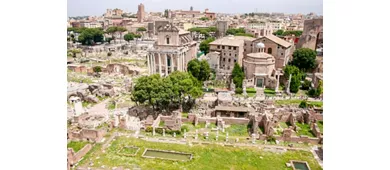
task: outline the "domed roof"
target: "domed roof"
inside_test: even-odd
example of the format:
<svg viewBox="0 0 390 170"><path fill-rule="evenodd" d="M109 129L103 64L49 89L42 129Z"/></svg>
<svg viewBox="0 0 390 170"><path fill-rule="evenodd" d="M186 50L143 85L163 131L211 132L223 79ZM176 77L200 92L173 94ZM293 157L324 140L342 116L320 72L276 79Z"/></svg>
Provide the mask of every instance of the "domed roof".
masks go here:
<svg viewBox="0 0 390 170"><path fill-rule="evenodd" d="M256 47L259 48L265 48L265 45L262 43L260 42L256 44Z"/></svg>
<svg viewBox="0 0 390 170"><path fill-rule="evenodd" d="M275 57L271 55L266 53L261 52L259 53L253 53L247 54L248 57L255 58L263 58L264 59L273 58Z"/></svg>

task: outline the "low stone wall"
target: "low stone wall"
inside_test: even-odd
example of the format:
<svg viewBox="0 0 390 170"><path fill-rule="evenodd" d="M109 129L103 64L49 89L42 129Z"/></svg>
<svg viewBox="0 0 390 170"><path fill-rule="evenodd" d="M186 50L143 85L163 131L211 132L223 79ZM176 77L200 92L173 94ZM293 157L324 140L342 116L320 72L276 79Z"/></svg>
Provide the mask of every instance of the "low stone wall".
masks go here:
<svg viewBox="0 0 390 170"><path fill-rule="evenodd" d="M81 150L80 150L76 153L74 153L73 149L69 148L68 149L68 158L67 158L69 163L71 164L69 165L73 165L75 164L92 149L92 145L90 144L85 145Z"/></svg>
<svg viewBox="0 0 390 170"><path fill-rule="evenodd" d="M312 138L305 136L298 137L294 136L289 138L285 137L286 138L279 136L275 136L276 140L284 141L289 142L301 142L315 144L319 144L321 140L320 138Z"/></svg>
<svg viewBox="0 0 390 170"><path fill-rule="evenodd" d="M217 118L216 117L210 118L208 118L198 117L198 123L206 123L207 121L211 123L216 123L217 122Z"/></svg>
<svg viewBox="0 0 390 170"><path fill-rule="evenodd" d="M186 118L182 118L182 120L181 118L182 122L192 122L190 123L194 122L189 120L191 119Z"/></svg>
<svg viewBox="0 0 390 170"><path fill-rule="evenodd" d="M241 118L222 118L225 123L225 124L229 125L230 124L248 124L250 120L251 119Z"/></svg>
<svg viewBox="0 0 390 170"><path fill-rule="evenodd" d="M83 129L79 131L68 132L68 138L71 140L84 140L96 142L99 142L103 137L106 133L107 132L103 129L96 130L94 129Z"/></svg>
<svg viewBox="0 0 390 170"><path fill-rule="evenodd" d="M323 114L320 114L318 113L313 115L314 119L319 120L323 120Z"/></svg>

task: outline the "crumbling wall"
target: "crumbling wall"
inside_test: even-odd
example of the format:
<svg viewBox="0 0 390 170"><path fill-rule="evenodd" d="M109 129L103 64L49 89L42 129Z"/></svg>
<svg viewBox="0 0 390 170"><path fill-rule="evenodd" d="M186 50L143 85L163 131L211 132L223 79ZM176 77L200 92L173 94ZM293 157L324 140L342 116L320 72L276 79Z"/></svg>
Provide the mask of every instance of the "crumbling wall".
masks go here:
<svg viewBox="0 0 390 170"><path fill-rule="evenodd" d="M71 140L85 140L95 142L101 141L106 132L104 129L97 129L99 130L91 129L82 129L82 130L74 132L75 131L71 132L73 131L68 132L68 138Z"/></svg>
<svg viewBox="0 0 390 170"><path fill-rule="evenodd" d="M90 144L85 145L81 150L79 150L76 154L72 148L68 148L68 153L67 158L70 165L74 165L75 164L84 156L92 149L92 145Z"/></svg>
<svg viewBox="0 0 390 170"><path fill-rule="evenodd" d="M313 50L316 50L316 47L318 39L322 37L322 35L323 34L320 35L321 37L317 37L319 36L319 33L323 32L323 19L314 19L310 20L305 20L304 23L304 29L302 34L298 41L297 48L309 48Z"/></svg>

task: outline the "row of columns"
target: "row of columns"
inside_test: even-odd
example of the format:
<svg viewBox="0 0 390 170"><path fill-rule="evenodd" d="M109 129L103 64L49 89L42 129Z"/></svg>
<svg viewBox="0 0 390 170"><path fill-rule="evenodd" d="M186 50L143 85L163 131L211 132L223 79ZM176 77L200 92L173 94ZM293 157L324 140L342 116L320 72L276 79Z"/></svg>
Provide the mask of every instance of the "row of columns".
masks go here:
<svg viewBox="0 0 390 170"><path fill-rule="evenodd" d="M186 70L185 67L185 62L186 64L185 58L186 54L184 51L183 53L179 53L177 54L173 53L171 54L161 53L149 53L147 56L147 61L148 65L149 75L159 73L161 76L162 74L162 61L164 57L165 59L165 74L167 77L168 73L168 58L170 58L171 66L170 65L170 70L171 72L176 71L174 70L175 64L175 60L177 64L177 69L175 70L183 71ZM158 66L159 64L158 73L156 70L156 57L158 58ZM157 54L157 56L155 55L156 54Z"/></svg>

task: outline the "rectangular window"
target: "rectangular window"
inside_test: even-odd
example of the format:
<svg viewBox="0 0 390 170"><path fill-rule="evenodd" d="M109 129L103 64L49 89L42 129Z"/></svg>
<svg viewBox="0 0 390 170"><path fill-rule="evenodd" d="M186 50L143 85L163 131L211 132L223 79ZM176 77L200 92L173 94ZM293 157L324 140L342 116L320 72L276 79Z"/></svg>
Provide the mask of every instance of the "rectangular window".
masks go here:
<svg viewBox="0 0 390 170"><path fill-rule="evenodd" d="M236 50L236 47L233 47L233 50Z"/></svg>
<svg viewBox="0 0 390 170"><path fill-rule="evenodd" d="M229 57L228 61L230 64L231 59Z"/></svg>
<svg viewBox="0 0 390 170"><path fill-rule="evenodd" d="M236 61L238 60L234 59L234 63L238 62Z"/></svg>
<svg viewBox="0 0 390 170"><path fill-rule="evenodd" d="M169 42L169 38L167 38L167 44L171 43Z"/></svg>
<svg viewBox="0 0 390 170"><path fill-rule="evenodd" d="M283 55L283 53L280 54Z"/></svg>
<svg viewBox="0 0 390 170"><path fill-rule="evenodd" d="M225 49L225 46L222 46L222 49Z"/></svg>
<svg viewBox="0 0 390 170"><path fill-rule="evenodd" d="M224 53L224 56L226 56L226 53Z"/></svg>
<svg viewBox="0 0 390 170"><path fill-rule="evenodd" d="M225 62L225 58L223 58L223 62Z"/></svg>
<svg viewBox="0 0 390 170"><path fill-rule="evenodd" d="M244 53L246 50L247 49L244 49Z"/></svg>
<svg viewBox="0 0 390 170"><path fill-rule="evenodd" d="M237 57L237 54L235 54L235 57Z"/></svg>
<svg viewBox="0 0 390 170"><path fill-rule="evenodd" d="M220 49L220 46L217 46L218 49Z"/></svg>
<svg viewBox="0 0 390 170"><path fill-rule="evenodd" d="M231 56L231 53L229 53L229 56Z"/></svg>
<svg viewBox="0 0 390 170"><path fill-rule="evenodd" d="M231 46L230 45L228 49L231 50Z"/></svg>

